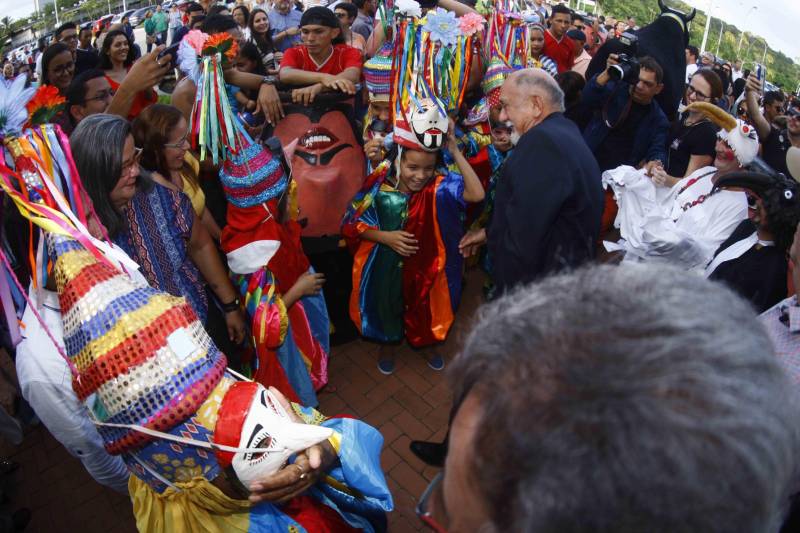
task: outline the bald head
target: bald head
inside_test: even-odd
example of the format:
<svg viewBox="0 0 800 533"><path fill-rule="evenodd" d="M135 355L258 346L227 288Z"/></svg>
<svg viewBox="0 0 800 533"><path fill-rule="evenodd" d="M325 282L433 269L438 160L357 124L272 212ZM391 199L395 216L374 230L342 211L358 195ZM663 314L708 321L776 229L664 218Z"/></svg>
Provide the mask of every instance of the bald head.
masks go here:
<svg viewBox="0 0 800 533"><path fill-rule="evenodd" d="M554 79L542 69L531 68L516 71L509 75L502 88L500 98L503 109L500 120L507 120L512 122L517 133L521 135L537 125L554 112L564 112L564 94Z"/></svg>

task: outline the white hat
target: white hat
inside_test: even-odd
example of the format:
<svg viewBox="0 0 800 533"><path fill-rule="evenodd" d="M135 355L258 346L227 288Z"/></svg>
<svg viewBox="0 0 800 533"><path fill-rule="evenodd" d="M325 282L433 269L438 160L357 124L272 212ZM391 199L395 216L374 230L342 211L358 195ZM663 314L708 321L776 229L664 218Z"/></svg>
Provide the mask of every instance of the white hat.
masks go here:
<svg viewBox="0 0 800 533"><path fill-rule="evenodd" d="M729 130L721 129L716 136L728 144L736 156L741 166L746 166L750 164L758 154L759 142L755 128L741 120L737 119L735 127Z"/></svg>

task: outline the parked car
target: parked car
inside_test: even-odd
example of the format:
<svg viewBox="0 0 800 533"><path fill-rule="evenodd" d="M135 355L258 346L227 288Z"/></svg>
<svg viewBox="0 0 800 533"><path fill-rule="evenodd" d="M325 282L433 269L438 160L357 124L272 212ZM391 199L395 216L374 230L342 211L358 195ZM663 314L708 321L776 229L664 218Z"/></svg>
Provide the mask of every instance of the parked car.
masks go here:
<svg viewBox="0 0 800 533"><path fill-rule="evenodd" d="M148 6L135 10L129 18L129 21L132 27L136 27L144 22L145 16L148 11L155 12L155 6Z"/></svg>
<svg viewBox="0 0 800 533"><path fill-rule="evenodd" d="M116 15L112 18L111 23L112 25L115 24L121 23L122 19L127 16L130 20L130 16L137 10L131 9L124 11Z"/></svg>
<svg viewBox="0 0 800 533"><path fill-rule="evenodd" d="M96 21L93 27L93 32L96 34L102 30L107 28L110 24L115 15L113 14L109 14L101 17Z"/></svg>

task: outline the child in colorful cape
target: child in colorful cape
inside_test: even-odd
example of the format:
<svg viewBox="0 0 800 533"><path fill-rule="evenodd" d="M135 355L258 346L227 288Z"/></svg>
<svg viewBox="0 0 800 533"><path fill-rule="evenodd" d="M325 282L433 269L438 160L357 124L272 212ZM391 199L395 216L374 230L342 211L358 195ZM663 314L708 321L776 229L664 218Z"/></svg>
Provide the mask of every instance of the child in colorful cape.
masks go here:
<svg viewBox="0 0 800 533"><path fill-rule="evenodd" d="M182 43L179 55L185 71L191 71L197 87L196 101L191 118L190 136L196 136L202 158L207 153L214 162L222 160L220 178L228 204L226 213L227 223L221 235L221 244L241 300L251 322L251 332L256 354L252 361L254 379L266 386L275 387L290 400L312 407L317 405L316 392L327 383L327 360L329 348L329 320L321 289L325 277L314 273L300 245L300 226L296 220L297 206L287 164L279 143L272 143L269 150L254 142L232 110L228 98L217 98L227 92L222 70L228 68L237 55L237 42L227 33L210 36L197 32L190 32Z"/></svg>
<svg viewBox="0 0 800 533"><path fill-rule="evenodd" d="M239 289L249 317L257 355L254 378L267 386L274 386L292 400L308 406L317 406L316 392L327 383L327 361L329 350L329 320L322 291L324 276L313 272L300 244L300 224L294 219L297 212L295 190L286 172L280 148L271 152L248 138L243 131L246 141L239 154L230 154L223 163L220 178L228 201L227 224L223 230L221 243L236 285Z"/></svg>
<svg viewBox="0 0 800 533"><path fill-rule="evenodd" d="M466 203L483 201L484 191L477 176L457 146L455 137L451 132L447 137L447 148L462 174L455 173L444 168L440 147L448 125L439 123L435 134L420 132L415 135L401 125L403 121L395 123L394 138L399 147L367 180L365 187L354 199L344 219L343 232L354 254L353 287L350 304L351 317L364 337L384 344L378 366L381 372L388 375L395 370L394 345L406 338L414 348L424 348L445 340L453 321L456 308L460 299L463 261L458 252L458 243L463 233L463 219ZM436 371L444 367L442 356L428 352L428 365ZM432 102L421 100L423 107Z"/></svg>

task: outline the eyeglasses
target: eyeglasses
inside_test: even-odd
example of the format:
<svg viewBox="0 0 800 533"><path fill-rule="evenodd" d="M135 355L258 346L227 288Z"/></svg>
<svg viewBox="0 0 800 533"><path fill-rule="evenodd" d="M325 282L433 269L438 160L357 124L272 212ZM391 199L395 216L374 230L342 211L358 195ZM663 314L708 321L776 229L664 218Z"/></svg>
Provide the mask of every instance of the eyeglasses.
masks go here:
<svg viewBox="0 0 800 533"><path fill-rule="evenodd" d="M335 16L340 19L344 19L348 18L348 17L347 13L339 12L334 14L336 15Z"/></svg>
<svg viewBox="0 0 800 533"><path fill-rule="evenodd" d="M84 99L84 104L94 100L101 101L105 101L110 99L115 95L115 91L111 89L107 89L98 93L96 96L87 98Z"/></svg>
<svg viewBox="0 0 800 533"><path fill-rule="evenodd" d="M446 529L433 515L431 504L435 498L441 498L441 484L443 477L443 472L440 472L433 478L421 497L416 508L416 513L419 519L424 523L432 530L437 533L447 533Z"/></svg>
<svg viewBox="0 0 800 533"><path fill-rule="evenodd" d="M78 35L76 34L70 34L72 35L67 35L62 37L61 41L74 41L78 40Z"/></svg>
<svg viewBox="0 0 800 533"><path fill-rule="evenodd" d="M706 95L699 91L691 85L688 85L687 89L687 93L691 92L692 93L701 98L708 99L712 98L711 97Z"/></svg>
<svg viewBox="0 0 800 533"><path fill-rule="evenodd" d="M577 25L576 24L575 29L582 31L585 29L585 26L581 25Z"/></svg>
<svg viewBox="0 0 800 533"><path fill-rule="evenodd" d="M58 66L52 67L52 72L56 75L62 75L74 70L75 63L72 61Z"/></svg>
<svg viewBox="0 0 800 533"><path fill-rule="evenodd" d="M122 167L122 174L125 174L137 166L141 158L142 148L136 147L134 149L134 154L130 160L123 162Z"/></svg>
<svg viewBox="0 0 800 533"><path fill-rule="evenodd" d="M165 143L163 147L178 149L182 149L187 141L189 133L189 130L187 129L186 133L177 141L173 143Z"/></svg>

